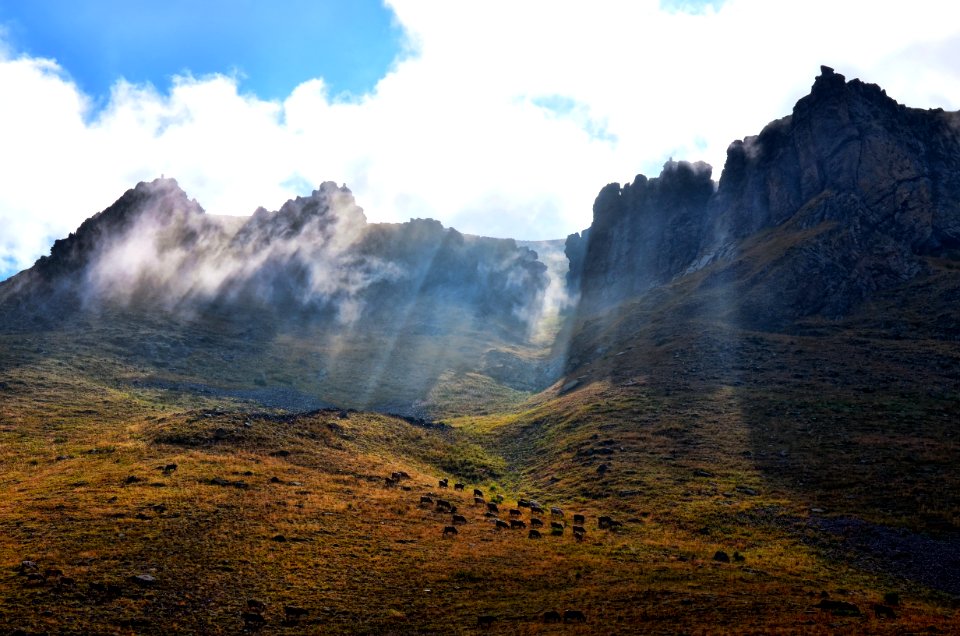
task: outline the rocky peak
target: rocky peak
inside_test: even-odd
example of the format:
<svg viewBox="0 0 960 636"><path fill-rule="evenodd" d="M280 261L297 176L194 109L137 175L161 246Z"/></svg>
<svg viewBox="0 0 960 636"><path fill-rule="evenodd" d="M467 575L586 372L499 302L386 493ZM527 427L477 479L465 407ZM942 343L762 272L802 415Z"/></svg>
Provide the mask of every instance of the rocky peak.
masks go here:
<svg viewBox="0 0 960 636"><path fill-rule="evenodd" d="M686 163L668 164L658 180L639 176L630 186L607 185L598 195L588 241L575 235L568 242L569 253L583 256L581 290L585 302L615 303L701 267L737 263L745 242L765 232L776 232L780 238L767 249L751 248L753 254L765 259L762 276L754 276L736 293L756 304L748 312L759 325L779 324L807 314L841 315L877 291L905 282L927 271L923 256L944 254L960 247L960 114L908 108L895 102L878 86L847 78L824 65L809 94L798 101L791 114L766 126L759 134L732 143L715 193L707 169ZM745 267L710 280L738 280Z"/></svg>
<svg viewBox="0 0 960 636"><path fill-rule="evenodd" d="M158 226L169 226L203 215L204 211L200 205L183 191L176 180L171 178L161 178L148 182L141 182L123 194L114 204L84 221L77 230L66 238L55 241L49 256L40 257L33 269L45 280L63 274L76 273L88 265L95 253L111 240L118 238L147 218Z"/></svg>
<svg viewBox="0 0 960 636"><path fill-rule="evenodd" d="M570 264L569 282L574 283L582 276L590 280L603 281L582 288L586 302L608 303L666 281L680 268L694 258L699 247L704 224L706 206L714 192L710 166L702 162L670 161L665 164L659 177L650 179L639 174L633 182L622 187L616 183L609 184L601 190L594 204L594 221L588 233L569 236L566 249Z"/></svg>

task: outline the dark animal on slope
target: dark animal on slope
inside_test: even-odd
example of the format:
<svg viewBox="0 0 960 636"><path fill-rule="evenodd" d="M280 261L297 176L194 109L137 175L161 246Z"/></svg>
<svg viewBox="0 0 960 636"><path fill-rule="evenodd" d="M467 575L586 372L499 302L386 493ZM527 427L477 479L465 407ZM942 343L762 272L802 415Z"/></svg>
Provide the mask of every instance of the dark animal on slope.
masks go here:
<svg viewBox="0 0 960 636"><path fill-rule="evenodd" d="M541 533L537 530L534 529L530 529L528 534L528 538L531 539L539 539L542 537Z"/></svg>
<svg viewBox="0 0 960 636"><path fill-rule="evenodd" d="M467 519L462 515L457 514L453 514L452 518L452 522L454 525L463 524L467 524Z"/></svg>
<svg viewBox="0 0 960 636"><path fill-rule="evenodd" d="M487 627L491 626L496 619L494 616L486 615L478 616L477 623L479 627Z"/></svg>
<svg viewBox="0 0 960 636"><path fill-rule="evenodd" d="M530 507L530 502L527 500L523 499L519 499L518 502L518 507Z"/></svg>
<svg viewBox="0 0 960 636"><path fill-rule="evenodd" d="M562 532L564 530L564 526L562 522L551 521L551 529L556 530L558 530Z"/></svg>
<svg viewBox="0 0 960 636"><path fill-rule="evenodd" d="M579 610L565 610L563 616L563 620L565 623L572 622L586 622L586 618L583 612Z"/></svg>
<svg viewBox="0 0 960 636"><path fill-rule="evenodd" d="M495 529L499 530L500 529L509 529L511 525L506 522L496 518L495 523Z"/></svg>
<svg viewBox="0 0 960 636"><path fill-rule="evenodd" d="M574 533L578 533L585 534L585 528L581 526L573 525L572 529Z"/></svg>
<svg viewBox="0 0 960 636"><path fill-rule="evenodd" d="M561 614L555 610L545 611L541 618L544 623L557 623L561 622L562 618Z"/></svg>
<svg viewBox="0 0 960 636"><path fill-rule="evenodd" d="M497 517L497 513L490 511L486 511L484 514L485 517L491 518L495 518Z"/></svg>
<svg viewBox="0 0 960 636"><path fill-rule="evenodd" d="M583 532L574 531L573 534L574 538L577 542L581 542L584 540L584 536L585 536Z"/></svg>
<svg viewBox="0 0 960 636"><path fill-rule="evenodd" d="M265 611L267 606L264 602L257 599L252 598L247 600L247 606L249 610L254 612L261 613Z"/></svg>
<svg viewBox="0 0 960 636"><path fill-rule="evenodd" d="M455 483L454 486L454 490L457 491L462 491L465 489L465 485L461 483Z"/></svg>
<svg viewBox="0 0 960 636"><path fill-rule="evenodd" d="M564 517L564 513L562 509L558 507L551 507L551 515L554 516L560 517Z"/></svg>
<svg viewBox="0 0 960 636"><path fill-rule="evenodd" d="M480 497L474 497L474 505L481 505L485 504L485 501Z"/></svg>
<svg viewBox="0 0 960 636"><path fill-rule="evenodd" d="M391 475L391 479L392 479L399 482L402 478L401 473L399 472L392 472Z"/></svg>
<svg viewBox="0 0 960 636"><path fill-rule="evenodd" d="M420 499L420 504L431 504L433 503L433 499L431 497L427 496L421 496Z"/></svg>
<svg viewBox="0 0 960 636"><path fill-rule="evenodd" d="M543 526L544 524L542 520L538 518L531 518L530 522L530 526L538 528Z"/></svg>
<svg viewBox="0 0 960 636"><path fill-rule="evenodd" d="M475 497L483 497L483 491L479 489L474 489L473 493Z"/></svg>
<svg viewBox="0 0 960 636"><path fill-rule="evenodd" d="M612 521L611 517L607 516L600 516L598 519L598 525L601 529L609 527L610 522Z"/></svg>
<svg viewBox="0 0 960 636"><path fill-rule="evenodd" d="M442 479L438 481L438 484L440 488L448 488L448 480L446 479Z"/></svg>
<svg viewBox="0 0 960 636"><path fill-rule="evenodd" d="M489 502L491 503L487 503L487 509L492 512L499 512L499 509L496 503L495 503Z"/></svg>
<svg viewBox="0 0 960 636"><path fill-rule="evenodd" d="M389 477L385 478L385 487L390 488L398 485L398 480L392 477Z"/></svg>
<svg viewBox="0 0 960 636"><path fill-rule="evenodd" d="M511 519L510 522L510 527L513 529L521 529L526 528L526 524L523 520Z"/></svg>
<svg viewBox="0 0 960 636"><path fill-rule="evenodd" d="M439 498L436 502L436 506L437 510L445 510L450 508L451 504L447 501Z"/></svg>
<svg viewBox="0 0 960 636"><path fill-rule="evenodd" d="M306 616L309 613L306 609L294 606L284 606L284 613L286 618L296 620Z"/></svg>
<svg viewBox="0 0 960 636"><path fill-rule="evenodd" d="M622 528L623 526L622 522L615 520L611 519L608 524L608 529L611 529Z"/></svg>
<svg viewBox="0 0 960 636"><path fill-rule="evenodd" d="M522 516L522 512L520 510L516 509L510 509L509 512L509 516L514 517L520 517Z"/></svg>
<svg viewBox="0 0 960 636"><path fill-rule="evenodd" d="M258 612L252 612L246 611L241 613L241 617L245 625L249 629L253 629L261 627L266 623L266 619Z"/></svg>
<svg viewBox="0 0 960 636"><path fill-rule="evenodd" d="M584 525L585 523L585 515L581 514L574 514L573 519L574 524L580 525Z"/></svg>
<svg viewBox="0 0 960 636"><path fill-rule="evenodd" d="M453 526L445 526L442 533L443 536L454 535L458 535L458 529Z"/></svg>
<svg viewBox="0 0 960 636"><path fill-rule="evenodd" d="M531 505L530 508L531 512L534 513L540 514L544 514L544 509L538 505Z"/></svg>

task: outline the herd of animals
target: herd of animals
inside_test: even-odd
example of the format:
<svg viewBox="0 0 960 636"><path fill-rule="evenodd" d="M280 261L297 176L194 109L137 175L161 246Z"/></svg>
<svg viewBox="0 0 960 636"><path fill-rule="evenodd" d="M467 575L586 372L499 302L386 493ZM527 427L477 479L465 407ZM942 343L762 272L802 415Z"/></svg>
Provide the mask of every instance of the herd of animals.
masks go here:
<svg viewBox="0 0 960 636"><path fill-rule="evenodd" d="M534 540L543 538L547 523L544 519L549 515L549 534L553 536L563 536L566 529L566 513L559 507L544 508L537 500L518 498L516 507L506 507L507 520L500 519L505 498L499 494L487 500L482 490L473 487L473 510L483 510L483 518L491 524L494 532L506 530L527 530L527 537ZM434 492L427 492L419 495L419 506L433 509L437 513L451 515L449 524L442 526L443 537L456 537L459 533L458 526L469 523L467 517L453 503ZM551 609L542 615L543 622L586 622L586 617L581 610L565 610L562 614ZM586 534L586 517L583 513L572 514L572 535L577 542L582 542ZM385 478L386 488L399 487L406 491L412 490L411 486L401 485L411 477L406 472L398 471ZM597 518L599 529L613 530L622 527L622 523L609 516L603 515ZM480 616L477 623L481 626L489 625L495 618L491 616ZM438 481L438 489L450 489L449 479L445 478ZM467 488L465 484L457 482L453 484L453 491L465 492ZM529 511L528 520L524 520L524 509Z"/></svg>

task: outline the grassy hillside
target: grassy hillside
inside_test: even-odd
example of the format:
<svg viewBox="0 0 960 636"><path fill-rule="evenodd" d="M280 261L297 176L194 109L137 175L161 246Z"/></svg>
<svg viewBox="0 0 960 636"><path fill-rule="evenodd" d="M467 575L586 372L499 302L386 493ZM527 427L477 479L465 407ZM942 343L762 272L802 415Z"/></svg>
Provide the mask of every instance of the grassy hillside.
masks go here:
<svg viewBox="0 0 960 636"><path fill-rule="evenodd" d="M596 356L581 365L579 385L561 391L570 378L537 397L501 392L491 408L489 378L451 374L432 398L452 415L459 409L475 413L436 425L367 413L324 410L296 415L212 391L182 390L141 381L144 366L114 355L108 338L98 352L75 337L54 333L6 335L0 352L0 564L0 628L25 633L405 633L948 633L960 629L953 599L960 592L946 573L929 580L907 567L925 551L943 566L955 557L956 489L955 394L919 395L936 374L903 381L899 367L873 369L903 384L901 393L870 394L844 385L864 358L895 353L898 366L928 353L923 342L902 343L841 346L850 334L781 336L703 327L666 340L654 330L625 341L622 332L644 324L642 307L589 332ZM523 520L543 519L542 539L529 539L527 529L497 530L473 501L472 488L480 488L488 502L501 495L500 519L524 497L565 510L562 519L520 508ZM442 535L453 515L419 503L422 496L447 499L466 519L453 537ZM792 355L809 375L799 378L775 361ZM573 537L574 513L585 514L583 542ZM438 487L444 477L467 484L463 492ZM844 537L868 535L876 545L851 545ZM398 470L411 476L390 487L384 479ZM610 516L621 525L600 529L599 516ZM550 535L551 520L566 524L560 536ZM903 534L877 534L877 527L899 527Z"/></svg>

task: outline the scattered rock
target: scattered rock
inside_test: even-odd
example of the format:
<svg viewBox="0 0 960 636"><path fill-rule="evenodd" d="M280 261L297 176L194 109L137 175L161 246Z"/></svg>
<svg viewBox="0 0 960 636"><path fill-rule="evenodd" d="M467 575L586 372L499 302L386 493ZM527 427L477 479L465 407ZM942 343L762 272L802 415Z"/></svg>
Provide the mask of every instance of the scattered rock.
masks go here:
<svg viewBox="0 0 960 636"><path fill-rule="evenodd" d="M153 575L149 574L132 575L129 580L133 583L143 587L151 587L157 585L157 579Z"/></svg>

